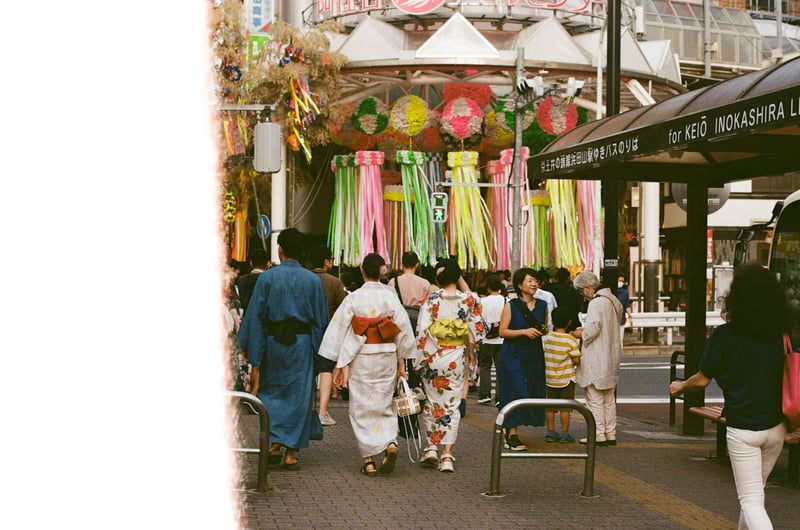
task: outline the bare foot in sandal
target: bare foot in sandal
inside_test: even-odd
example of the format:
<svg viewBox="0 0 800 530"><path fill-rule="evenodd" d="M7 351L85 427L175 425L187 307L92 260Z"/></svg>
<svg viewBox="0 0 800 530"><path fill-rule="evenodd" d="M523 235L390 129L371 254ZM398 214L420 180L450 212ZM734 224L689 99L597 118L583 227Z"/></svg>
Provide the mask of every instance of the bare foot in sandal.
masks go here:
<svg viewBox="0 0 800 530"><path fill-rule="evenodd" d="M380 474L389 474L394 471L398 455L398 448L396 443L391 442L388 446L385 452L385 456L382 462L380 469Z"/></svg>
<svg viewBox="0 0 800 530"><path fill-rule="evenodd" d="M375 462L372 460L368 460L364 462L364 463L361 469L361 473L369 477L373 477L377 475L377 470Z"/></svg>

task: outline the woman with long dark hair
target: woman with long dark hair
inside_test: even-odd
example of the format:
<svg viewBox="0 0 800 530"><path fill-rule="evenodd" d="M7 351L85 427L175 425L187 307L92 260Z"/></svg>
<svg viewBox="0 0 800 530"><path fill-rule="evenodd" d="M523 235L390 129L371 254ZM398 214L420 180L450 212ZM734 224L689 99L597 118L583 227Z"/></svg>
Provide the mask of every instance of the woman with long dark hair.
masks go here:
<svg viewBox="0 0 800 530"><path fill-rule="evenodd" d="M728 452L730 458L741 509L738 528L767 529L773 527L764 506L764 485L782 450L786 428L781 406L782 379L784 363L783 337L791 328L792 315L784 290L772 273L756 263L748 263L736 267L729 292L725 298L722 314L727 323L716 328L708 340L698 362L698 371L687 380L671 382L669 389L672 396L699 390L707 386L713 377L724 392L725 402L723 414L726 419Z"/></svg>

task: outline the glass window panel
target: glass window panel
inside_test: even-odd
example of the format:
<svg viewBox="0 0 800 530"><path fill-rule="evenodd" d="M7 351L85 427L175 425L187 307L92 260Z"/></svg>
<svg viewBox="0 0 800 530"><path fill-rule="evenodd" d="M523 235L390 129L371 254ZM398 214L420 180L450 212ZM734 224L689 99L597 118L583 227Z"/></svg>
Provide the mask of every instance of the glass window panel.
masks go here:
<svg viewBox="0 0 800 530"><path fill-rule="evenodd" d="M660 17L656 14L652 13L648 13L646 16L646 20L648 24L658 25L662 24L661 23Z"/></svg>
<svg viewBox="0 0 800 530"><path fill-rule="evenodd" d="M717 23L729 22L729 18L723 9L717 7L711 6L711 12L712 20L719 22Z"/></svg>
<svg viewBox="0 0 800 530"><path fill-rule="evenodd" d="M736 63L736 57L737 37L734 35L724 34L720 34L720 44L718 50L721 61L725 62Z"/></svg>
<svg viewBox="0 0 800 530"><path fill-rule="evenodd" d="M732 24L720 22L718 25L719 30L722 31L738 33L736 26Z"/></svg>
<svg viewBox="0 0 800 530"><path fill-rule="evenodd" d="M727 10L728 14L733 22L739 25L748 26L753 26L752 19L748 16L746 12L742 10L738 10L730 9L732 10Z"/></svg>
<svg viewBox="0 0 800 530"><path fill-rule="evenodd" d="M677 28L664 27L664 35L663 39L669 39L672 43L673 50L677 52L681 56L683 56L683 52L681 44L681 30Z"/></svg>
<svg viewBox="0 0 800 530"><path fill-rule="evenodd" d="M702 5L697 5L691 4L692 11L695 13L696 18L700 21L700 25L702 26L704 22L704 18L703 9ZM713 16L711 18L711 28L714 29L716 28L716 23Z"/></svg>
<svg viewBox="0 0 800 530"><path fill-rule="evenodd" d="M754 65L758 63L760 58L760 50L758 46L758 42L753 38L740 37L739 40L740 45L739 56L739 63L745 65Z"/></svg>
<svg viewBox="0 0 800 530"><path fill-rule="evenodd" d="M695 18L691 10L687 4L682 2L672 2L672 6L674 11L677 16L684 18Z"/></svg>
<svg viewBox="0 0 800 530"><path fill-rule="evenodd" d="M682 57L689 59L699 60L703 59L702 35L702 31L684 30L683 35L683 50Z"/></svg>
<svg viewBox="0 0 800 530"><path fill-rule="evenodd" d="M656 10L660 15L664 15L675 16L674 12L671 5L664 1L658 0L653 0L653 4Z"/></svg>
<svg viewBox="0 0 800 530"><path fill-rule="evenodd" d="M664 33L663 26L659 25L648 25L646 28L646 32L648 40L664 40Z"/></svg>

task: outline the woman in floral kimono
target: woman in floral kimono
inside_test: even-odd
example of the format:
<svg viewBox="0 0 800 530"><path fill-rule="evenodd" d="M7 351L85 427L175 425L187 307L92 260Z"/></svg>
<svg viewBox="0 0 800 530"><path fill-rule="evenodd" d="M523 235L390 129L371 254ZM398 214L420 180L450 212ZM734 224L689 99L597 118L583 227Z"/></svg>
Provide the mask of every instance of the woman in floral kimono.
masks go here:
<svg viewBox="0 0 800 530"><path fill-rule="evenodd" d="M478 296L472 293L459 291L456 287L462 272L453 260L442 260L436 266L436 282L441 288L430 295L420 309L417 331L418 335L417 353L414 364L415 370L420 371L427 398L422 412L422 423L429 441L420 463L432 467L436 465L441 472L454 472L452 449L456 441L461 415L459 407L465 382L465 368L469 360L467 356L467 345L482 340L485 334L485 325L481 316L481 306ZM438 444L444 445L441 459L438 455Z"/></svg>
<svg viewBox="0 0 800 530"><path fill-rule="evenodd" d="M318 355L337 362L333 377L335 388L349 387L349 412L351 424L363 462L361 473L370 477L394 472L398 452L397 444L398 422L393 406L393 395L398 375L405 377L405 359L414 355L414 335L408 316L395 291L379 281L386 263L379 254L366 255L360 267L365 283L346 297L334 314L322 340ZM373 456L382 452L384 456L379 471Z"/></svg>

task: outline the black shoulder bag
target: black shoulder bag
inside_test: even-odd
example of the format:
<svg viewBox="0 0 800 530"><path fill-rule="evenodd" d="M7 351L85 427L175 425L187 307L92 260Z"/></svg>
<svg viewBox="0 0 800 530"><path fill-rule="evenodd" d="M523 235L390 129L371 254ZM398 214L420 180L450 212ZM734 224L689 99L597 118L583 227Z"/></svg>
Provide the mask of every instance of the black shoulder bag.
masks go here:
<svg viewBox="0 0 800 530"><path fill-rule="evenodd" d="M533 314L524 302L518 298L513 298L510 302L515 305L522 315L526 322L529 326L545 333L546 331Z"/></svg>
<svg viewBox="0 0 800 530"><path fill-rule="evenodd" d="M399 276L394 278L395 284L395 288L401 303L406 311L409 317L413 331L416 333L417 323L419 312L419 306L404 305L401 293L399 287Z"/></svg>

